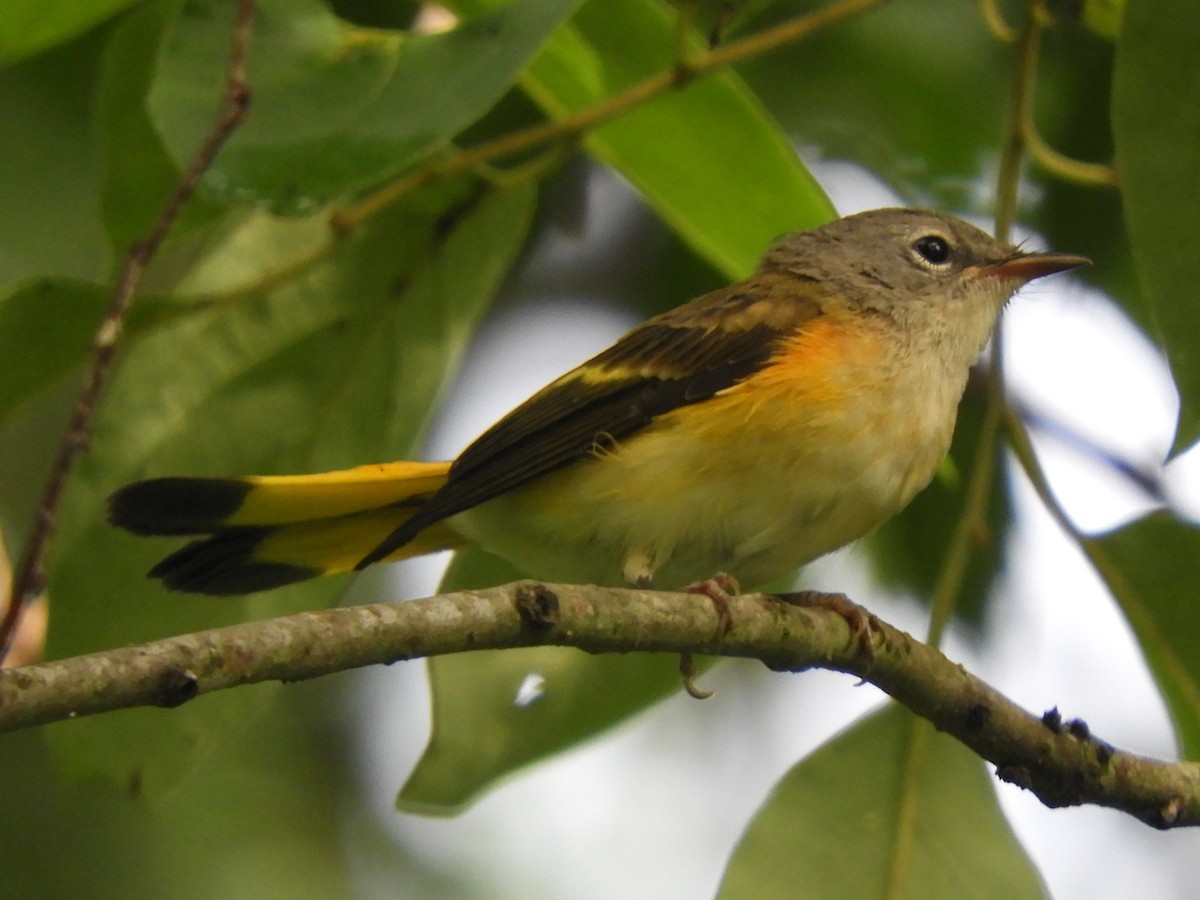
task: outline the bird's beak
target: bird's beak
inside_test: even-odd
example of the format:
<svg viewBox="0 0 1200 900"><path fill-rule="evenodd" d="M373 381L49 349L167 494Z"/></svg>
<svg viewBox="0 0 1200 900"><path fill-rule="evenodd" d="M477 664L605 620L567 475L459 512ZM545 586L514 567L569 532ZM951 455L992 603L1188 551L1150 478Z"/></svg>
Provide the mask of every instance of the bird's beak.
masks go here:
<svg viewBox="0 0 1200 900"><path fill-rule="evenodd" d="M1011 256L999 262L986 264L978 267L978 275L1017 281L1024 283L1037 278L1082 266L1091 264L1091 259L1079 255L1049 252L1025 252L1017 251Z"/></svg>

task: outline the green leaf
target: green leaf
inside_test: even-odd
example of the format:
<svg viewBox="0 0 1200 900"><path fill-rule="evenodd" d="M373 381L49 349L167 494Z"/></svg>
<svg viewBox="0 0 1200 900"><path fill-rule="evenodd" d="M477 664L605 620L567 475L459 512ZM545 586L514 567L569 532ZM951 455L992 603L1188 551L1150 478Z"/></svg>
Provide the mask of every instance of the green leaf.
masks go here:
<svg viewBox="0 0 1200 900"><path fill-rule="evenodd" d="M70 40L124 8L133 4L136 0L6 0L3 16L0 16L0 62L14 62Z"/></svg>
<svg viewBox="0 0 1200 900"><path fill-rule="evenodd" d="M591 154L619 171L644 194L651 205L696 251L728 277L745 277L771 242L785 232L813 227L834 217L832 206L774 120L735 74L727 71L702 77L684 89L673 90L587 133L583 141ZM674 43L674 13L658 0L608 0L586 4L565 28L558 30L520 80L523 87L551 116L558 118L606 100L639 81L671 66ZM457 0L454 8L475 10L495 5L496 0Z"/></svg>
<svg viewBox="0 0 1200 900"><path fill-rule="evenodd" d="M433 727L428 747L401 792L397 802L402 810L444 816L458 812L484 791L519 768L586 740L653 702L681 689L677 657L657 654L590 655L572 648L549 647L476 652L437 657L429 661L433 708ZM476 548L458 552L439 590L446 591L506 583L525 576L507 563ZM540 680L542 693L528 702L517 702L523 687Z"/></svg>
<svg viewBox="0 0 1200 900"><path fill-rule="evenodd" d="M1091 541L1110 562L1100 569L1136 633L1147 662L1165 698L1178 732L1183 758L1200 759L1200 658L1195 651L1200 644L1200 620L1196 615L1195 568L1200 557L1200 529L1160 511Z"/></svg>
<svg viewBox="0 0 1200 900"><path fill-rule="evenodd" d="M5 894L12 897L119 897L125 900L193 900L277 897L328 899L354 896L342 841L346 809L345 787L312 730L312 713L296 702L299 697L295 688L253 720L253 726L220 736L226 742L166 796L147 797L136 771L120 784L95 780L65 781L54 768L49 738L87 740L73 722L8 736L0 745L0 827L8 837L0 846L0 866L5 872ZM135 739L178 712L141 711L115 714ZM89 745L90 753L103 753L103 746Z"/></svg>
<svg viewBox="0 0 1200 900"><path fill-rule="evenodd" d="M104 176L102 206L106 228L115 250L123 254L130 245L147 234L182 177L182 167L172 159L151 120L146 104L158 61L158 50L164 31L172 24L178 7L174 2L143 3L116 24L102 54L96 105L96 128L103 155ZM193 195L170 233L168 246L199 222L207 220L219 210L202 195Z"/></svg>
<svg viewBox="0 0 1200 900"><path fill-rule="evenodd" d="M78 372L112 293L102 286L76 281L47 279L24 284L0 300L0 429L25 405L33 401L59 381Z"/></svg>
<svg viewBox="0 0 1200 900"><path fill-rule="evenodd" d="M27 278L57 275L87 279L101 279L108 264L108 244L99 214L101 176L100 159L92 136L92 111L100 40L90 36L0 71L0 208L5 212L0 224L0 290Z"/></svg>
<svg viewBox="0 0 1200 900"><path fill-rule="evenodd" d="M860 722L795 766L784 776L745 832L728 866L718 896L720 900L793 896L800 885L805 895L825 900L879 898L935 900L1040 898L1048 895L999 809L995 793L981 761L960 744L894 704Z"/></svg>
<svg viewBox="0 0 1200 900"><path fill-rule="evenodd" d="M1125 0L1084 0L1081 14L1083 22L1094 32L1102 37L1112 40L1120 33L1125 6Z"/></svg>
<svg viewBox="0 0 1200 900"><path fill-rule="evenodd" d="M477 197L445 197L451 211L395 209L337 246L338 253L268 290L211 296L139 335L129 344L96 426L92 452L80 464L66 497L51 563L50 591L55 607L47 654L57 657L329 603L346 582L336 577L231 601L167 594L142 574L176 542L146 540L115 532L102 518L103 499L119 485L144 475L310 471L394 458L410 452L428 420L434 399L453 373L473 329L521 245L532 213L534 192L527 188ZM101 772L121 783L135 773L148 792L173 783L204 750L236 732L271 692L270 688L236 692L200 702L164 717L141 713L93 718L51 735L70 772ZM19 469L0 472L0 497L8 497L3 481L23 479ZM230 239L231 266L243 266L236 239ZM247 227L261 234L267 229L255 218ZM4 433L0 449L21 435Z"/></svg>
<svg viewBox="0 0 1200 900"><path fill-rule="evenodd" d="M1180 418L1173 451L1178 452L1200 438L1200 356L1194 336L1200 328L1200 304L1196 300L1196 287L1200 282L1200 211L1192 190L1200 170L1200 58L1195 51L1195 36L1200 33L1200 4L1180 4L1166 0L1140 0L1127 8L1118 42L1113 86L1112 119L1121 172L1126 221L1139 277L1149 306L1156 338L1165 351L1180 393Z"/></svg>
<svg viewBox="0 0 1200 900"><path fill-rule="evenodd" d="M317 0L267 0L259 5L247 76L254 92L252 111L205 175L204 184L217 198L268 203L279 213L297 214L376 183L440 147L494 105L550 32L581 0L521 0L436 35L416 35L356 27L336 18ZM212 0L189 1L163 44L156 81L150 95L151 114L178 166L190 159L208 131L224 88L232 6Z"/></svg>

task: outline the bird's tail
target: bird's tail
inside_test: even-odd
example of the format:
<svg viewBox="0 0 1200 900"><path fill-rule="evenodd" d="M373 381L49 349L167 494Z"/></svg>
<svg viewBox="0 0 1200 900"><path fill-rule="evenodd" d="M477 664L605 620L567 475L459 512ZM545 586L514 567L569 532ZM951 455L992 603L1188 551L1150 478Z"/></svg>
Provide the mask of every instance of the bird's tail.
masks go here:
<svg viewBox="0 0 1200 900"><path fill-rule="evenodd" d="M109 521L139 535L198 536L192 542L163 559L148 573L172 589L203 594L226 595L248 593L351 569L419 509L422 503L445 483L450 463L394 462L313 475L230 478L167 477L137 482L121 488L109 498ZM394 560L461 546L465 540L443 521L424 530L385 559Z"/></svg>

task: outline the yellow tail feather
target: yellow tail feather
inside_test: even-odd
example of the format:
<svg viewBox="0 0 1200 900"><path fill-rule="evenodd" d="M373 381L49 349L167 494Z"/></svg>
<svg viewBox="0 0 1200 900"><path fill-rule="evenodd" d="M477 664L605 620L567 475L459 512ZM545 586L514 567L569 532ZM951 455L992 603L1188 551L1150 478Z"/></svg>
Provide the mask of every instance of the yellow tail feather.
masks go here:
<svg viewBox="0 0 1200 900"><path fill-rule="evenodd" d="M365 465L341 471L300 476L256 476L242 479L252 486L236 513L227 519L227 524L276 524L337 516L420 500L437 490L445 483L450 466L448 462L429 463L400 461L391 463Z"/></svg>
<svg viewBox="0 0 1200 900"><path fill-rule="evenodd" d="M330 574L352 570L366 555L407 519L407 515L397 516L395 509L382 509L331 519L322 519L290 524L274 528L255 547L254 560L267 563L299 565L320 570L319 574ZM461 546L465 541L446 523L439 523L421 531L416 537L386 557L384 561L394 561Z"/></svg>
<svg viewBox="0 0 1200 900"><path fill-rule="evenodd" d="M374 548L415 513L422 501L444 484L450 464L399 462L305 476L257 476L242 478L163 478L139 482L121 489L110 498L109 515L113 523L140 534L204 535L162 560L150 573L175 590L226 595L263 590L321 575L351 570ZM444 522L427 528L386 558L396 560L461 546L465 540Z"/></svg>

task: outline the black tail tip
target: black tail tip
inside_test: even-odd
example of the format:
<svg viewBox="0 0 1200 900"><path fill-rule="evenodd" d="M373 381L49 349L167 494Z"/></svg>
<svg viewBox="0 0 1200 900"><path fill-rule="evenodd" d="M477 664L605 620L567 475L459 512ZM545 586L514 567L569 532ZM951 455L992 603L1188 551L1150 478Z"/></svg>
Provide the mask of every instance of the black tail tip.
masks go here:
<svg viewBox="0 0 1200 900"><path fill-rule="evenodd" d="M218 478L164 477L135 482L118 489L108 498L107 513L110 522L133 533L143 535L182 535L203 533L217 529L240 508L252 485L245 480Z"/></svg>
<svg viewBox="0 0 1200 900"><path fill-rule="evenodd" d="M191 542L162 560L148 573L150 577L160 579L166 588L177 591L218 596L233 596L268 590L310 579L325 574L321 569L254 558L256 548L273 529L264 527L248 527L227 530L208 538Z"/></svg>

